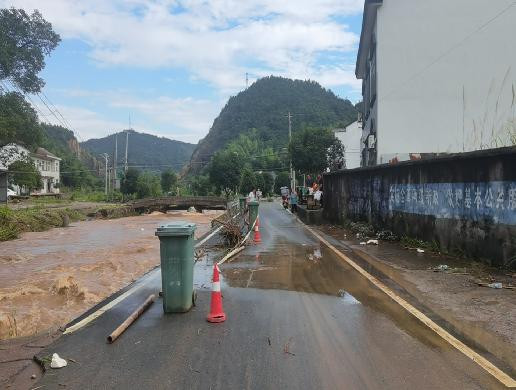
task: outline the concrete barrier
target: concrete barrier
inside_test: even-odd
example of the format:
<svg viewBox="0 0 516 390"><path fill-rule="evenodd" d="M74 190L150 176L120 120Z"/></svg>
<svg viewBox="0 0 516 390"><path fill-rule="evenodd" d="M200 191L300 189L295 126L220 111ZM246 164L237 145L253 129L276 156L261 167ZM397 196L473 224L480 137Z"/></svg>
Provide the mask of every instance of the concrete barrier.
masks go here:
<svg viewBox="0 0 516 390"><path fill-rule="evenodd" d="M334 223L340 223L346 220L367 222L378 228L387 228L399 235L405 235L428 241L436 240L443 251L463 253L470 257L482 259L493 265L516 268L516 147L495 149L450 155L427 160L409 161L396 164L340 171L324 175L324 218Z"/></svg>

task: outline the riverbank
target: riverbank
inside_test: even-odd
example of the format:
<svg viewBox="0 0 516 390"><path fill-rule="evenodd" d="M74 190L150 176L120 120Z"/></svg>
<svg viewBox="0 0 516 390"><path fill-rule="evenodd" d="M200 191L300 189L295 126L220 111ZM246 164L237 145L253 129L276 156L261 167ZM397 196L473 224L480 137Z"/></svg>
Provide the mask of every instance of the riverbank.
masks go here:
<svg viewBox="0 0 516 390"><path fill-rule="evenodd" d="M90 202L67 202L69 203L47 204L36 204L29 206L16 208L4 206L0 207L0 241L6 241L18 238L22 233L29 232L39 232L58 227L65 227L71 222L86 220L88 218L118 218L126 216L135 215L135 212L123 205L117 204L94 203Z"/></svg>

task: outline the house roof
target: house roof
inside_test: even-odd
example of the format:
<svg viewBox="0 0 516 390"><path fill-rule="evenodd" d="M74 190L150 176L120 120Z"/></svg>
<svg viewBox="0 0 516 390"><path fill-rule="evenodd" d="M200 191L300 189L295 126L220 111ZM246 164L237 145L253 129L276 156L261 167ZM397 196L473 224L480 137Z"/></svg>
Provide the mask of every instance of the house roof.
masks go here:
<svg viewBox="0 0 516 390"><path fill-rule="evenodd" d="M33 153L31 154L35 157L46 159L58 160L60 161L61 159L56 156L42 147L38 147L35 153Z"/></svg>
<svg viewBox="0 0 516 390"><path fill-rule="evenodd" d="M363 79L365 75L366 62L371 42L371 38L376 19L377 8L383 4L383 0L365 0L364 7L362 25L360 40L355 71L355 74L358 79Z"/></svg>

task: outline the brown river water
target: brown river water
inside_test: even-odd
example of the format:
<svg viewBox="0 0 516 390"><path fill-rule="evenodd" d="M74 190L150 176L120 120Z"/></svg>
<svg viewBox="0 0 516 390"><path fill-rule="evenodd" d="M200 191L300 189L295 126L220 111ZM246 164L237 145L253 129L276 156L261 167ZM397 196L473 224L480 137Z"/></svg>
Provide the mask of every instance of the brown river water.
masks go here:
<svg viewBox="0 0 516 390"><path fill-rule="evenodd" d="M20 239L0 243L0 339L26 336L55 329L65 324L108 296L124 287L159 264L159 239L154 235L157 225L169 220L182 220L197 223L196 238L205 233L211 228L211 220L222 212L206 210L203 214L174 211L166 214L156 213L148 215L108 220L96 220L73 223L68 228L56 228L48 231L24 233Z"/></svg>

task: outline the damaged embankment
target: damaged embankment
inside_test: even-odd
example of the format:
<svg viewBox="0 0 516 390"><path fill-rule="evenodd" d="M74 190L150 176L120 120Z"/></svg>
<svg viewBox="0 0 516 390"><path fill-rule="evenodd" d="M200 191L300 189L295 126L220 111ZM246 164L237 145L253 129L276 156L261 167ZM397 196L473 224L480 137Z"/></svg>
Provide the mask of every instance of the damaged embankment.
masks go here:
<svg viewBox="0 0 516 390"><path fill-rule="evenodd" d="M67 226L69 222L73 222L83 220L90 218L117 218L136 215L135 211L125 206L121 205L102 208L81 209L71 208L48 208L36 207L23 209L13 210L6 207L0 207L0 241L5 241L18 238L21 233L28 232L38 232L47 230L56 227L62 227Z"/></svg>

